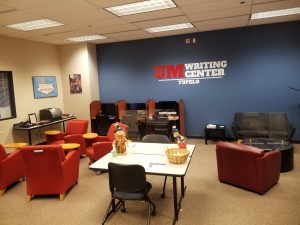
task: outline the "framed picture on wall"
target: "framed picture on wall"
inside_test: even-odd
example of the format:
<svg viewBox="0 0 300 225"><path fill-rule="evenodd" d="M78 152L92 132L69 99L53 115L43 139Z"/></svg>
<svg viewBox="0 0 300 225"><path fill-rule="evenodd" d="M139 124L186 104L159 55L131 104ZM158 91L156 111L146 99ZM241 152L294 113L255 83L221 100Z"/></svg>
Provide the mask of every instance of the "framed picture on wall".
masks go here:
<svg viewBox="0 0 300 225"><path fill-rule="evenodd" d="M54 97L58 96L58 92L57 88L56 77L54 76L34 76L32 77L33 85L34 97L35 99L39 98Z"/></svg>
<svg viewBox="0 0 300 225"><path fill-rule="evenodd" d="M81 94L82 92L81 75L82 74L71 74L73 75L69 75L70 92L72 94Z"/></svg>
<svg viewBox="0 0 300 225"><path fill-rule="evenodd" d="M13 78L12 71L0 71L0 120L4 120L16 118L16 110L14 92Z"/></svg>

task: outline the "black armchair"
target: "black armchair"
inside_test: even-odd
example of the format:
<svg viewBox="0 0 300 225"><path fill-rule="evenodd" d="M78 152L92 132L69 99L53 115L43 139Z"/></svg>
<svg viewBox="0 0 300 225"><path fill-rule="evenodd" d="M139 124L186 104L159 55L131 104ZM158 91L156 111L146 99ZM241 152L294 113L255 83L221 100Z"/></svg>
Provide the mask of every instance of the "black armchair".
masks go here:
<svg viewBox="0 0 300 225"><path fill-rule="evenodd" d="M104 225L109 216L118 209L122 205L122 212L126 212L125 205L125 200L143 200L148 203L148 217L147 224L150 225L150 219L151 213L154 217L156 215L156 211L155 204L149 199L148 193L152 187L151 183L147 182L146 179L145 169L140 165L126 165L114 163L108 163L109 181L109 185L112 197L105 216L103 220L102 225ZM116 203L116 200L120 200Z"/></svg>
<svg viewBox="0 0 300 225"><path fill-rule="evenodd" d="M148 134L143 137L142 142L149 143L171 143L170 139L165 135L161 134ZM165 198L165 191L167 176L165 176L163 189L163 193L161 194L161 198Z"/></svg>

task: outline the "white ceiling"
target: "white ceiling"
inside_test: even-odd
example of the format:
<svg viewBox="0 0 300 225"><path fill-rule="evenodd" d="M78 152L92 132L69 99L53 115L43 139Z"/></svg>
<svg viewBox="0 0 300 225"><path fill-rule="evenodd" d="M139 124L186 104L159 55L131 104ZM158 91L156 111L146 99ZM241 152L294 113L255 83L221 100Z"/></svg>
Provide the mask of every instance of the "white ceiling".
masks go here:
<svg viewBox="0 0 300 225"><path fill-rule="evenodd" d="M93 43L107 43L174 35L204 31L226 29L230 28L282 22L300 20L300 15L285 16L281 17L258 20L250 20L251 13L295 7L300 7L300 0L173 0L178 7L169 9L120 17L114 15L104 9L106 7L135 2L139 0L0 0L0 35L13 37L53 44L68 44L73 43L64 39L66 38L96 34L99 34L107 37L106 39L94 41L89 41ZM20 31L4 27L7 25L15 23L47 18L65 24L64 26L43 29L30 31ZM192 28L151 34L143 30L146 28L167 25L190 22L195 26Z"/></svg>

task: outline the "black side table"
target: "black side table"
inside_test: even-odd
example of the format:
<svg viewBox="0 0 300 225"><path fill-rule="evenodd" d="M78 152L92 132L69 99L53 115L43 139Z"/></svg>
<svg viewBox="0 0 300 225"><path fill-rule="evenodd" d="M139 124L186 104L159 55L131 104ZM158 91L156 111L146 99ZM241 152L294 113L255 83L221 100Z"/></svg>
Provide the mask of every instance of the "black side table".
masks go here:
<svg viewBox="0 0 300 225"><path fill-rule="evenodd" d="M226 134L226 129L225 125L216 125L216 127L214 128L208 128L206 124L205 131L205 144L207 144L207 140L223 140L224 142Z"/></svg>

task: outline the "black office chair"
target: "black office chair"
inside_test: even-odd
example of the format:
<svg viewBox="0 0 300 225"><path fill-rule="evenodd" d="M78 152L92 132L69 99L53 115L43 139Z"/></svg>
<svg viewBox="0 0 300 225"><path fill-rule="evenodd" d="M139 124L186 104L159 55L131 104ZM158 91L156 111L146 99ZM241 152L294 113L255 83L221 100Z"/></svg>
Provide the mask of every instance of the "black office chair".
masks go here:
<svg viewBox="0 0 300 225"><path fill-rule="evenodd" d="M142 142L149 143L171 143L170 139L165 135L159 134L147 134L149 135L145 135L142 139ZM165 176L163 189L163 193L161 194L161 198L165 198L165 191L167 176Z"/></svg>
<svg viewBox="0 0 300 225"><path fill-rule="evenodd" d="M108 115L105 115L100 114L96 115L96 124L98 135L106 136L104 135L106 135L109 128L111 124L111 122Z"/></svg>
<svg viewBox="0 0 300 225"><path fill-rule="evenodd" d="M155 204L149 199L148 193L152 187L151 183L147 182L146 179L145 169L140 165L128 165L113 163L108 163L109 181L109 185L112 197L105 216L103 220L102 225L104 225L109 216L114 212L119 209L120 206L122 206L121 212L126 212L125 205L125 200L143 200L148 203L148 217L147 224L150 225L150 221L151 213L154 217L156 215L156 211ZM116 200L120 200L116 203Z"/></svg>
<svg viewBox="0 0 300 225"><path fill-rule="evenodd" d="M122 123L126 124L128 127L128 137L130 138L139 139L139 137L138 122L137 115L130 115L124 114L122 118Z"/></svg>

